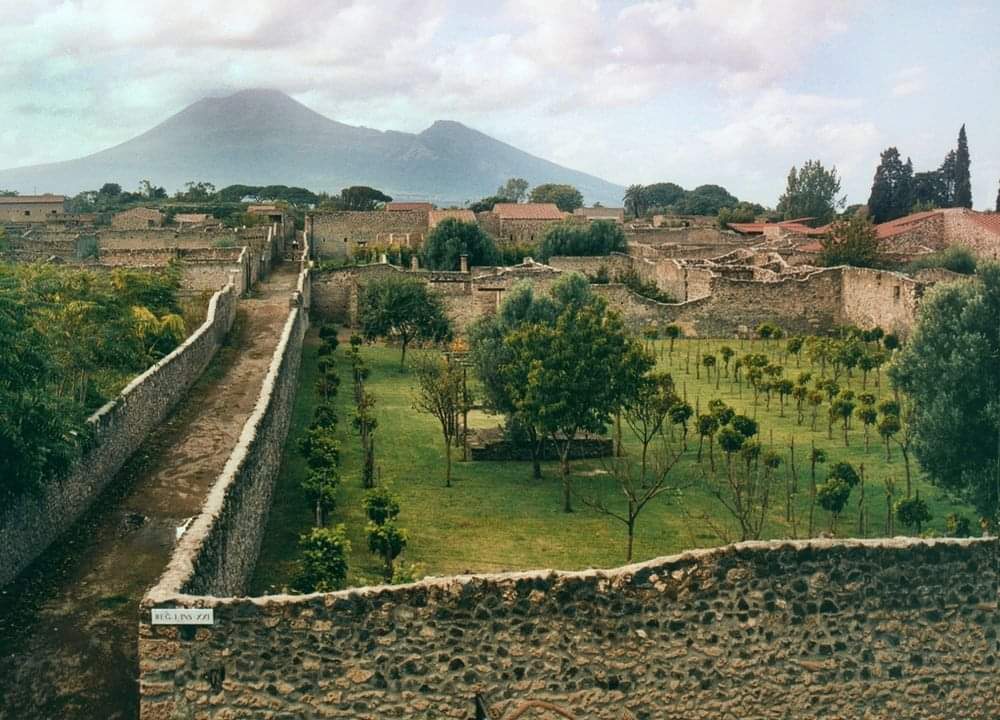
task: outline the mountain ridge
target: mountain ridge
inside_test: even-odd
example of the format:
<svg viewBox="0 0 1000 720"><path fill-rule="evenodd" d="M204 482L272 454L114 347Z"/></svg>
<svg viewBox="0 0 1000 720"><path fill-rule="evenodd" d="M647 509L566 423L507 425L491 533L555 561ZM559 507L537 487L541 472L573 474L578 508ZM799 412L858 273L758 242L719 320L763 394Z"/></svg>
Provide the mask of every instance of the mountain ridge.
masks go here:
<svg viewBox="0 0 1000 720"><path fill-rule="evenodd" d="M145 178L172 191L193 180L211 182L218 187L237 183L253 185L280 184L304 186L316 191L336 192L349 185L372 185L395 197L459 203L490 195L509 177L525 177L533 186L547 181L574 184L589 202L620 204L624 188L596 177L540 158L454 120L440 119L418 133L353 126L328 118L278 90L250 88L225 96L204 97L129 140L78 159L0 170L0 187L24 192L47 191L72 195L113 181L131 189Z"/></svg>

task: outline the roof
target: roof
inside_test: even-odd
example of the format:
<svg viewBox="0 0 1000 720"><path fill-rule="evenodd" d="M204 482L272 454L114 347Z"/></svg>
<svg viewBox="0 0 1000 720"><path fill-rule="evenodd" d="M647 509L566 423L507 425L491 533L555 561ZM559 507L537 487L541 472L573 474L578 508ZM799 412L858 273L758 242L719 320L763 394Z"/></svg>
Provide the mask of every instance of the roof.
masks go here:
<svg viewBox="0 0 1000 720"><path fill-rule="evenodd" d="M212 217L211 215L203 213L182 213L174 216L174 221L177 223L201 223L209 221Z"/></svg>
<svg viewBox="0 0 1000 720"><path fill-rule="evenodd" d="M883 239L895 236L910 230L915 225L942 214L942 210L932 210L912 214L876 225L876 238Z"/></svg>
<svg viewBox="0 0 1000 720"><path fill-rule="evenodd" d="M28 195L6 196L0 197L0 204L54 203L62 204L66 200L65 196L48 194L41 195Z"/></svg>
<svg viewBox="0 0 1000 720"><path fill-rule="evenodd" d="M389 211L424 211L428 212L434 210L435 206L431 203L425 202L389 202L385 204L384 210Z"/></svg>
<svg viewBox="0 0 1000 720"><path fill-rule="evenodd" d="M460 209L462 210L433 210L429 212L428 221L429 228L433 228L441 222L447 219L452 218L462 222L476 223L477 219L475 213L470 210Z"/></svg>
<svg viewBox="0 0 1000 720"><path fill-rule="evenodd" d="M982 227L996 234L1000 234L1000 213L996 212L990 213L970 212L971 219Z"/></svg>
<svg viewBox="0 0 1000 720"><path fill-rule="evenodd" d="M496 203L493 208L493 213L502 219L513 220L562 220L565 216L554 203Z"/></svg>

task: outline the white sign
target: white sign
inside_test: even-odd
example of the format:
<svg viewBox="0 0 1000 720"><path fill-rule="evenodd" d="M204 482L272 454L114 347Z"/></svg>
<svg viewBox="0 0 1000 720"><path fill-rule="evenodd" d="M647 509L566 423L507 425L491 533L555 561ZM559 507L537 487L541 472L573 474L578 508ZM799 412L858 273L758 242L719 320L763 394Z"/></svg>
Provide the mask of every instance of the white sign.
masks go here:
<svg viewBox="0 0 1000 720"><path fill-rule="evenodd" d="M152 625L214 625L214 610L210 608L153 608L152 612Z"/></svg>

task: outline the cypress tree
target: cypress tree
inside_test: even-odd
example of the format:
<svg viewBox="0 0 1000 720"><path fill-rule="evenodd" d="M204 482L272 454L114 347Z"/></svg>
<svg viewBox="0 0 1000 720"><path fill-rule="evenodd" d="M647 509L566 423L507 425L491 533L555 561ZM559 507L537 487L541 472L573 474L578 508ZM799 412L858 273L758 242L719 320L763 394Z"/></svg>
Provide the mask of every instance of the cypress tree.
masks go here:
<svg viewBox="0 0 1000 720"><path fill-rule="evenodd" d="M972 208L970 164L970 157L965 127L964 123L959 131L958 144L955 157L955 184L954 207Z"/></svg>

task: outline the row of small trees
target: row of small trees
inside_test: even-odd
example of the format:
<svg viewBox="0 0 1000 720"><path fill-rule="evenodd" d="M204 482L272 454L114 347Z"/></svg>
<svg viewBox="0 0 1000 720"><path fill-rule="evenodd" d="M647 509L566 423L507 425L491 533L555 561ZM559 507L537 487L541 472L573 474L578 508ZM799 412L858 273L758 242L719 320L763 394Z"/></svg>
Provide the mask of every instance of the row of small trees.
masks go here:
<svg viewBox="0 0 1000 720"><path fill-rule="evenodd" d="M319 401L315 408L312 422L297 444L308 466L301 484L313 513L314 527L300 537L301 567L296 583L298 589L306 592L336 590L346 583L350 545L344 524L328 527L328 520L337 503L337 493L340 483L340 449L335 434L338 419L335 400L341 382L335 368L335 354L338 344L336 328L328 325L321 327L316 392ZM385 581L393 580L395 560L407 545L407 533L395 524L400 509L398 501L385 487L376 487L374 432L378 424L374 416L375 396L364 388L370 371L360 352L361 337L352 336L347 356L351 369L353 398L355 407L352 424L359 437L362 453L361 482L368 490L363 501L368 521L366 533L369 550L383 560Z"/></svg>

